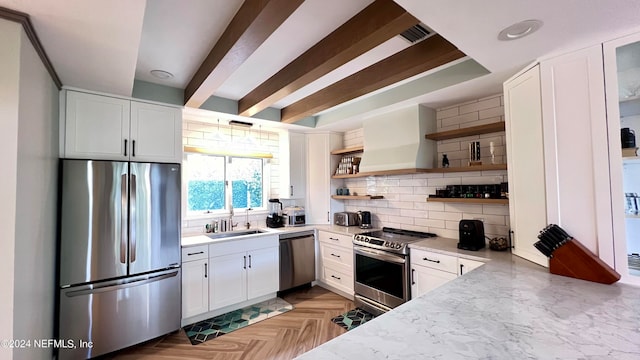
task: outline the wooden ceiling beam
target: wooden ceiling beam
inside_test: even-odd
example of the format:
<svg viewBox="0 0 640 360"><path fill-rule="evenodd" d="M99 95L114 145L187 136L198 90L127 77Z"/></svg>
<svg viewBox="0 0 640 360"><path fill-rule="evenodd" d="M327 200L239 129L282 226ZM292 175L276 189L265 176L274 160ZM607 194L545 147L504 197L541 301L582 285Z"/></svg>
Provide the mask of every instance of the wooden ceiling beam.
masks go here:
<svg viewBox="0 0 640 360"><path fill-rule="evenodd" d="M286 107L281 110L281 122L286 123L293 123L301 119L379 89L461 58L466 55L441 36L436 34L385 59L343 79L317 92Z"/></svg>
<svg viewBox="0 0 640 360"><path fill-rule="evenodd" d="M381 44L420 22L392 0L376 0L334 31L253 90L239 101L239 113L243 116L252 116L308 84Z"/></svg>
<svg viewBox="0 0 640 360"><path fill-rule="evenodd" d="M216 89L295 11L303 2L303 0L245 0L240 8L222 35L189 82L185 90L184 104L189 106L198 107L211 96L211 89Z"/></svg>

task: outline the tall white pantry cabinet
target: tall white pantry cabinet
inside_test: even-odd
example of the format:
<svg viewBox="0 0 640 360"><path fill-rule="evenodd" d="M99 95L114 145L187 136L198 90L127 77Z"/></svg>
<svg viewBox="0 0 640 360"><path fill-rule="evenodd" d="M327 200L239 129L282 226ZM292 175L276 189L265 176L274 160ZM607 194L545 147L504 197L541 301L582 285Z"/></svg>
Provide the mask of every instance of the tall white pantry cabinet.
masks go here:
<svg viewBox="0 0 640 360"><path fill-rule="evenodd" d="M620 146L620 121L618 83L616 68L616 49L630 43L640 43L640 34L543 60L518 74L504 83L507 144L509 159L509 174L511 226L514 231L515 254L544 265L543 256L533 247L544 216L547 224L556 223L621 274L623 282L640 284L639 278L630 274L627 264L627 247L625 235L624 193L622 183L622 160ZM521 224L522 216L531 216L538 226L529 226ZM531 85L528 93L519 93L515 90L526 81ZM539 72L539 93L534 90L536 81L531 74ZM530 144L530 136L538 137L541 131L541 141L536 145ZM528 147L535 156L535 160L522 157ZM634 64L640 73L640 49ZM532 127L532 132L514 131L519 127ZM540 107L540 117L533 116L531 111ZM533 184L530 177L542 179L542 183ZM534 204L528 212L524 203ZM519 246L528 247L523 252ZM529 161L523 167L521 161ZM640 88L640 75L637 80Z"/></svg>

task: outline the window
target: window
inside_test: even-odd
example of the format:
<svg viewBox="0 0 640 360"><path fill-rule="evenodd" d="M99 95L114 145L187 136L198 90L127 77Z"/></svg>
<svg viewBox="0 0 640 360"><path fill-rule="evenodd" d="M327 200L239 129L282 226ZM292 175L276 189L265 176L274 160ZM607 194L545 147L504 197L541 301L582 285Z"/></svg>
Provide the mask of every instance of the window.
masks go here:
<svg viewBox="0 0 640 360"><path fill-rule="evenodd" d="M264 192L265 188L263 159L259 158L237 157L191 153L185 153L185 160L183 169L186 186L186 209L188 215L194 215L228 210L231 203L234 209L257 208L264 208Z"/></svg>

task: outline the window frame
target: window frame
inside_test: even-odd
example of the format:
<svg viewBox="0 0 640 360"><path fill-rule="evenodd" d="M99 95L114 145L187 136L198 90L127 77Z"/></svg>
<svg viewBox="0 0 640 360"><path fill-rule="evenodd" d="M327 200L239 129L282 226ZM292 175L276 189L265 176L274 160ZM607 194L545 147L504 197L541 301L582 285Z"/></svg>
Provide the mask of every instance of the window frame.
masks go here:
<svg viewBox="0 0 640 360"><path fill-rule="evenodd" d="M262 203L260 207L250 207L255 212L267 211L267 199L269 198L271 190L270 172L268 168L269 162L264 157L256 156L248 156L210 153L206 154L195 152L183 151L182 192L183 192L182 201L182 211L184 215L183 219L198 219L209 218L213 216L218 216L230 214L230 207L232 203L232 197L231 180L229 177L229 172L230 159L237 158L243 158L261 160L262 180ZM187 157L192 154L202 156L207 156L220 157L224 158L224 187L225 191L224 208L219 210L197 211L192 211L188 210L188 182L186 169L189 163ZM233 207L234 211L246 211L246 207L239 208Z"/></svg>

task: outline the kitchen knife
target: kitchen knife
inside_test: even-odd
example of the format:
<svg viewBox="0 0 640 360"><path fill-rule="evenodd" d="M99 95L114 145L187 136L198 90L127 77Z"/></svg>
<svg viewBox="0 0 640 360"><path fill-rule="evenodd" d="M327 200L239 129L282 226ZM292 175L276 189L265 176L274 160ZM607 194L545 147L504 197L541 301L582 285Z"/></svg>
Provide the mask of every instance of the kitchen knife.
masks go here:
<svg viewBox="0 0 640 360"><path fill-rule="evenodd" d="M547 246L547 245L540 241L537 242L533 245L542 253L547 257L549 258L553 257L552 252L554 251L548 247Z"/></svg>

